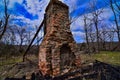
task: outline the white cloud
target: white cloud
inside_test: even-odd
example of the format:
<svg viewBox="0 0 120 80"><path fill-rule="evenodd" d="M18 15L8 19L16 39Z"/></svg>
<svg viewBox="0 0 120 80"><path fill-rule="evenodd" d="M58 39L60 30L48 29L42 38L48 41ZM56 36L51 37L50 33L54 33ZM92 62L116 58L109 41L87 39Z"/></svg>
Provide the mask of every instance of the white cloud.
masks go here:
<svg viewBox="0 0 120 80"><path fill-rule="evenodd" d="M106 19L110 18L113 14L113 13L110 8L104 8L103 14L101 16L105 18Z"/></svg>
<svg viewBox="0 0 120 80"><path fill-rule="evenodd" d="M77 1L75 0L61 0L68 5L70 10L69 12L71 13L73 10L77 9Z"/></svg>
<svg viewBox="0 0 120 80"><path fill-rule="evenodd" d="M15 19L19 19L27 25L25 26L28 26L34 28L36 25L39 26L42 20L43 19L39 20L31 20L28 18L23 17L25 16L13 16L15 15L11 16Z"/></svg>
<svg viewBox="0 0 120 80"><path fill-rule="evenodd" d="M77 19L74 20L76 21L72 20L75 21L71 24L71 28L72 32L74 30L82 29L83 30L84 23L83 22L82 16Z"/></svg>
<svg viewBox="0 0 120 80"><path fill-rule="evenodd" d="M25 5L25 7L28 11L30 13L34 15L38 14L38 16L41 12L42 14L46 11L44 11L49 1L47 0L43 0L39 2L39 0L26 0L27 5Z"/></svg>
<svg viewBox="0 0 120 80"><path fill-rule="evenodd" d="M78 31L76 32L72 32L74 39L77 43L84 42L85 36L86 35L82 32Z"/></svg>
<svg viewBox="0 0 120 80"><path fill-rule="evenodd" d="M17 3L22 4L23 0L9 0L9 8L13 8L15 3Z"/></svg>
<svg viewBox="0 0 120 80"><path fill-rule="evenodd" d="M35 20L25 19L27 22L28 23L30 23L34 28L35 25L39 26L42 21L44 17L45 9L49 2L49 0L40 0L42 1L36 0L26 0L27 5L24 5L24 6L29 13L33 15L38 15L38 19ZM23 18L23 20L24 20L24 19Z"/></svg>
<svg viewBox="0 0 120 80"><path fill-rule="evenodd" d="M78 31L74 32L72 32L73 36L75 36L84 37L85 35L85 33Z"/></svg>

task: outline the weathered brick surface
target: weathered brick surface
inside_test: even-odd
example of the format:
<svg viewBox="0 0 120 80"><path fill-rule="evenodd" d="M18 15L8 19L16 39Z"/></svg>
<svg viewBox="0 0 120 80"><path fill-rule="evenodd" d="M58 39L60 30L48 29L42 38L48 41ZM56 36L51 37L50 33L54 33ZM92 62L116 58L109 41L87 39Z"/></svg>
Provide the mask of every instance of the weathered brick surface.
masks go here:
<svg viewBox="0 0 120 80"><path fill-rule="evenodd" d="M45 35L43 40L40 46L39 55L39 67L40 69L44 75L48 74L54 76L59 75L64 72L64 70L70 69L71 68L76 65L77 66L80 61L81 60L76 59L76 57L75 53L77 50L77 46L75 42L74 41L72 34L70 30L69 21L69 11L68 6L57 0L51 0L49 4L46 9L45 18L45 26L44 30L46 34Z"/></svg>

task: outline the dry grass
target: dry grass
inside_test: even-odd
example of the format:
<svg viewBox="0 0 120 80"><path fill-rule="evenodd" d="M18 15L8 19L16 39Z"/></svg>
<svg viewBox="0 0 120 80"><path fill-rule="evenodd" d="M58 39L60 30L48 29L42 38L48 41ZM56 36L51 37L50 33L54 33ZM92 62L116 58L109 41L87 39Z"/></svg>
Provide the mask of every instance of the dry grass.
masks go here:
<svg viewBox="0 0 120 80"><path fill-rule="evenodd" d="M12 56L7 57L9 56L4 57L6 56L0 58L0 72L2 70L4 66L11 65L21 62L22 62L22 58L23 60L22 56L20 56L16 57ZM37 59L38 58L34 55L28 55L27 58L31 60Z"/></svg>
<svg viewBox="0 0 120 80"><path fill-rule="evenodd" d="M98 54L90 54L92 55L85 54L81 54L81 57L82 63L89 63L95 61L93 60L98 60L104 62L114 65L120 66L120 52L112 52L106 51L102 51Z"/></svg>

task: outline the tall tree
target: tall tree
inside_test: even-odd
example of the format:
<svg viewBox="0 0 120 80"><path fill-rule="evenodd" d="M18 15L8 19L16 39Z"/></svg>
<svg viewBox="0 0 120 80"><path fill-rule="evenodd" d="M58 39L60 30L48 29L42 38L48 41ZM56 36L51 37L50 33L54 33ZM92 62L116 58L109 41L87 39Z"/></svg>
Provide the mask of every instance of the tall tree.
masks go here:
<svg viewBox="0 0 120 80"><path fill-rule="evenodd" d="M5 17L4 15L4 21L2 20L0 20L0 40L1 40L7 29L8 23L8 22L10 15L8 13L8 5L6 0L4 0L4 13Z"/></svg>
<svg viewBox="0 0 120 80"><path fill-rule="evenodd" d="M18 36L20 44L19 45L19 49L20 53L23 52L22 46L26 41L27 33L26 35L27 31L26 33L26 28L24 27L16 26L16 33Z"/></svg>
<svg viewBox="0 0 120 80"><path fill-rule="evenodd" d="M99 52L100 42L99 35L100 37L99 32L99 24L101 20L101 17L100 17L103 12L103 9L97 9L100 7L96 6L97 0L94 0L90 2L90 7L91 11L93 11L91 14L92 18L92 22L95 28L96 33L96 37L97 47L96 47L98 52Z"/></svg>
<svg viewBox="0 0 120 80"><path fill-rule="evenodd" d="M88 19L88 15L85 14L83 17L84 25L85 36L86 44L86 52L89 53L90 53L90 50L89 41L90 43L89 38L89 30L88 32L90 24L91 23L86 22L90 19Z"/></svg>
<svg viewBox="0 0 120 80"><path fill-rule="evenodd" d="M116 31L118 38L119 44L120 42L120 24L119 26L120 18L120 3L117 3L116 0L110 0L110 6L112 10L114 15L114 19L116 27Z"/></svg>

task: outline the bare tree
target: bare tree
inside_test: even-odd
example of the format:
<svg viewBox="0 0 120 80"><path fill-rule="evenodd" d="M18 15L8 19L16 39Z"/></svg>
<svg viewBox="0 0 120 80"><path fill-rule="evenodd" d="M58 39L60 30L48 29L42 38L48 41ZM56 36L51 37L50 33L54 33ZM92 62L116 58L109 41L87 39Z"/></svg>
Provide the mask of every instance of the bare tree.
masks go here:
<svg viewBox="0 0 120 80"><path fill-rule="evenodd" d="M30 42L32 38L32 31L26 31L26 44L25 42L26 45L30 44Z"/></svg>
<svg viewBox="0 0 120 80"><path fill-rule="evenodd" d="M114 15L114 19L116 27L116 31L118 38L119 44L120 42L120 28L119 24L120 18L117 17L120 17L120 4L115 1L117 0L110 0L110 6L112 10ZM115 5L114 6L114 4L115 4Z"/></svg>
<svg viewBox="0 0 120 80"><path fill-rule="evenodd" d="M96 37L95 39L96 35L93 31L92 27L90 27L89 35L89 39L90 43L91 43L89 49L90 47L90 52L95 53L96 53L96 47L95 43Z"/></svg>
<svg viewBox="0 0 120 80"><path fill-rule="evenodd" d="M102 25L101 30L99 32L100 35L99 36L101 45L100 49L105 50L106 50L106 46L107 36L107 29L106 25Z"/></svg>
<svg viewBox="0 0 120 80"><path fill-rule="evenodd" d="M116 27L115 33L117 33L117 36L119 44L112 49L113 52L116 48L118 48L120 44L120 24L119 26L120 18L120 3L115 0L109 0L109 2L105 1L106 3L110 4L110 7L114 15L114 20Z"/></svg>
<svg viewBox="0 0 120 80"><path fill-rule="evenodd" d="M20 27L16 26L16 35L19 35L17 36L19 39L19 43L20 41L19 46L19 51L20 53L23 52L22 46L24 42L25 44L26 41L26 36L27 38L26 29L27 28L23 27L18 26Z"/></svg>
<svg viewBox="0 0 120 80"><path fill-rule="evenodd" d="M83 17L84 25L85 36L86 44L86 49L87 51L85 52L90 53L90 49L89 46L90 48L89 43L89 36L88 32L90 25L91 24L87 22L88 18L88 15L84 15Z"/></svg>
<svg viewBox="0 0 120 80"><path fill-rule="evenodd" d="M4 17L4 21L2 20L0 20L0 40L1 40L7 29L8 23L8 22L10 15L8 13L8 5L6 0L4 0L4 9L5 7L4 12L5 16Z"/></svg>
<svg viewBox="0 0 120 80"><path fill-rule="evenodd" d="M10 35L10 43L11 45L15 45L16 41L17 41L16 38L15 34L15 30L13 26L9 26L9 27L6 32L7 33L11 34Z"/></svg>
<svg viewBox="0 0 120 80"><path fill-rule="evenodd" d="M15 45L16 37L15 38L15 33L14 28L13 30L11 26L9 27L8 27L5 34L4 35L2 39L4 42L5 43L9 43L9 45Z"/></svg>
<svg viewBox="0 0 120 80"><path fill-rule="evenodd" d="M102 23L101 26L101 28L99 32L100 32L100 37L99 35L101 45L101 49L104 50L108 50L107 46L108 44L109 43L110 43L114 40L112 40L114 36L115 35L111 33L113 33L112 27L111 29L111 25L110 28L108 27L109 25L105 23ZM109 47L109 51L111 46L111 45L108 46Z"/></svg>
<svg viewBox="0 0 120 80"><path fill-rule="evenodd" d="M108 36L110 44L109 42L109 50L111 50L112 51L114 40L115 35L114 37L115 33L115 31L110 30L112 31L108 32ZM111 29L112 29L112 28L111 27Z"/></svg>
<svg viewBox="0 0 120 80"><path fill-rule="evenodd" d="M96 2L98 1L95 0L91 2L90 3L90 7L91 11L93 11L91 14L92 18L92 22L95 28L96 32L96 36L97 48L96 47L97 51L98 52L99 52L100 42L99 35L100 37L99 32L99 24L101 20L100 14L101 15L103 13L103 9L98 9L96 5Z"/></svg>
<svg viewBox="0 0 120 80"><path fill-rule="evenodd" d="M23 55L23 62L27 59L26 56L33 43L39 32L43 26L44 22L44 19L38 28L34 36L26 50L24 54Z"/></svg>

